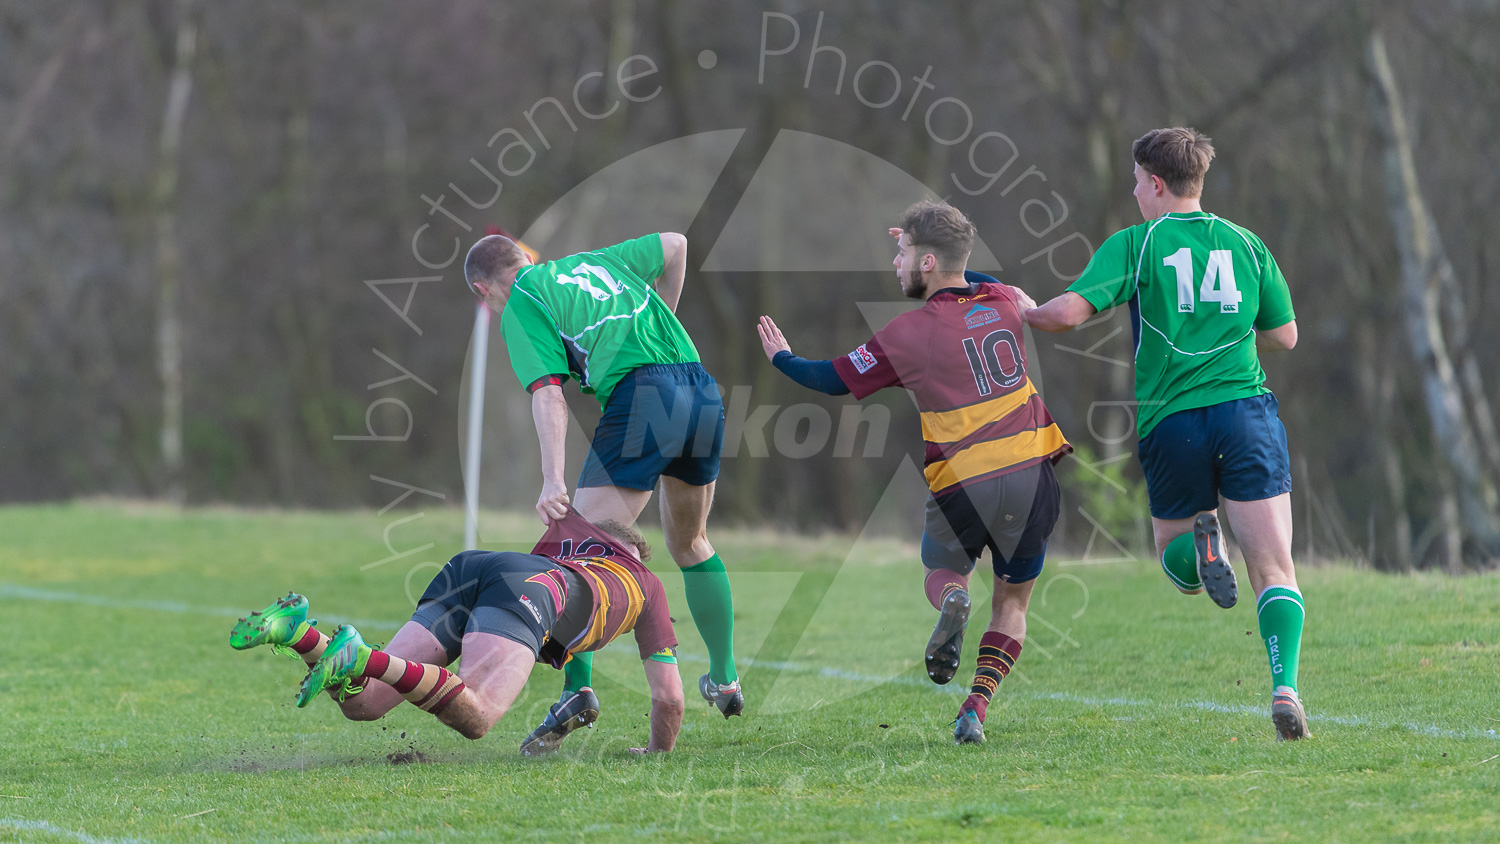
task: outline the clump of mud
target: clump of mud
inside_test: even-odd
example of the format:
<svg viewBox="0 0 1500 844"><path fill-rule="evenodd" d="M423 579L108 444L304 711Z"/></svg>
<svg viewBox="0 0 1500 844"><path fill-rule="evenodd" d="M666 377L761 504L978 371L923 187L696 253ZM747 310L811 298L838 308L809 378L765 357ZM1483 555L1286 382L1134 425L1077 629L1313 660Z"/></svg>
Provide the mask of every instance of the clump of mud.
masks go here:
<svg viewBox="0 0 1500 844"><path fill-rule="evenodd" d="M400 765L416 763L424 763L428 761L428 757L420 751L413 748L406 751L394 752L386 755L386 761L392 765Z"/></svg>

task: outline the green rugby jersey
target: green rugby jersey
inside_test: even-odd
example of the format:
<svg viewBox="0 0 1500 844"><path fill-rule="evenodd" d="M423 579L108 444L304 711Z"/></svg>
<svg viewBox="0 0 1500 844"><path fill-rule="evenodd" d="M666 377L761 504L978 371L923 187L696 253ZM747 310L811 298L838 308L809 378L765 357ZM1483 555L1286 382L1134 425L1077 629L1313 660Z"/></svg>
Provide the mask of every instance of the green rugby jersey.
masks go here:
<svg viewBox="0 0 1500 844"><path fill-rule="evenodd" d="M659 233L607 247L520 269L501 317L501 329L515 373L524 387L551 376L577 377L585 393L594 393L603 407L616 384L627 373L644 365L698 362L698 352L682 325L655 291L653 281L664 273L664 253Z"/></svg>
<svg viewBox="0 0 1500 844"><path fill-rule="evenodd" d="M1161 419L1177 411L1208 406L1269 392L1255 346L1254 331L1278 328L1295 319L1287 282L1261 239L1247 230L1208 212L1170 213L1114 234L1100 246L1081 276L1068 289L1084 297L1098 312L1129 303L1136 343L1135 390L1139 436L1146 437Z"/></svg>

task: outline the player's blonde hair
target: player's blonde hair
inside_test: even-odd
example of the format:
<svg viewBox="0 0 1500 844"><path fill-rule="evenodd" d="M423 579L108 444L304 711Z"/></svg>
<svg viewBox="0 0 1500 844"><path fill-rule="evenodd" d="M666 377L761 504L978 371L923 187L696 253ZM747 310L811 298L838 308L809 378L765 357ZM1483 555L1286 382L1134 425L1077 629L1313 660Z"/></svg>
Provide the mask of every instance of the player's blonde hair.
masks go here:
<svg viewBox="0 0 1500 844"><path fill-rule="evenodd" d="M1215 154L1211 139L1195 129L1186 127L1152 129L1133 143L1133 155L1135 162L1151 174L1162 179L1167 189L1177 197L1188 199L1201 197L1206 172Z"/></svg>
<svg viewBox="0 0 1500 844"><path fill-rule="evenodd" d="M634 528L611 519L607 519L595 523L597 527L609 534L614 538L626 544L633 546L636 552L636 556L643 562L647 562L651 559L652 551L650 546L642 534Z"/></svg>

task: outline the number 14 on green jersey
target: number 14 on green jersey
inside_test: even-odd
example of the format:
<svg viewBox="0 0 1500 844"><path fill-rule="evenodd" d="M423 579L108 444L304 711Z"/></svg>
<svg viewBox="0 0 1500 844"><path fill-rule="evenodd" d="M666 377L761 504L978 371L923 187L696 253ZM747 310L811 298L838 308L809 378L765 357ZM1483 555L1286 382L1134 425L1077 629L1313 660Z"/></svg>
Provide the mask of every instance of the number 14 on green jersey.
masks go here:
<svg viewBox="0 0 1500 844"><path fill-rule="evenodd" d="M1220 313L1238 314L1242 295L1236 285L1231 251L1226 249L1209 250L1207 264L1198 294L1200 301L1220 304ZM1163 264L1175 270L1178 296L1178 312L1195 313L1195 290L1193 264L1191 249L1185 246L1163 259Z"/></svg>

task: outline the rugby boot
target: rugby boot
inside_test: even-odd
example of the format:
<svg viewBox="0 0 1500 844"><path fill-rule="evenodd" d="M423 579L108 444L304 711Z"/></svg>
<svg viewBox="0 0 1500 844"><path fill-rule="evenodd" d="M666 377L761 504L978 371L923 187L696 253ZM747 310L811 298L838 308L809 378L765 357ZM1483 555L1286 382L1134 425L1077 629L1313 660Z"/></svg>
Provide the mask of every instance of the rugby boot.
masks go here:
<svg viewBox="0 0 1500 844"><path fill-rule="evenodd" d="M333 690L341 702L351 696L361 692L364 687L355 685L353 681L362 677L372 651L354 627L346 624L339 627L328 644L321 658L309 670L301 685L296 701L298 707L306 707L317 695L326 690Z"/></svg>
<svg viewBox="0 0 1500 844"><path fill-rule="evenodd" d="M742 714L745 704L744 697L738 680L723 685L714 683L707 673L700 677L699 687L700 693L705 700L715 705L726 719L733 716Z"/></svg>
<svg viewBox="0 0 1500 844"><path fill-rule="evenodd" d="M305 596L289 592L287 596L278 599L261 611L252 612L249 616L240 618L231 631L229 639L231 647L238 650L244 650L268 643L278 653L299 656L288 647L298 641L306 631L304 624L308 627L316 626L316 621L307 621L309 604Z"/></svg>
<svg viewBox="0 0 1500 844"><path fill-rule="evenodd" d="M970 597L966 589L953 589L944 600L939 619L925 649L925 663L930 679L939 686L950 682L956 673L959 666L963 638L970 611Z"/></svg>
<svg viewBox="0 0 1500 844"><path fill-rule="evenodd" d="M1277 686L1273 692L1272 719L1279 740L1297 740L1312 737L1307 725L1307 718L1302 704L1296 692L1287 686Z"/></svg>
<svg viewBox="0 0 1500 844"><path fill-rule="evenodd" d="M578 728L592 725L599 716L600 704L594 692L590 687L584 687L575 692L564 691L558 703L551 706L543 722L523 742L520 749L523 756L537 756L555 752L565 737Z"/></svg>
<svg viewBox="0 0 1500 844"><path fill-rule="evenodd" d="M985 742L985 737L983 725L975 711L966 709L960 713L955 723L954 739L957 744L981 744Z"/></svg>
<svg viewBox="0 0 1500 844"><path fill-rule="evenodd" d="M1237 601L1237 583L1234 571L1224 551L1222 536L1218 518L1213 513L1200 513L1194 522L1193 531L1199 578L1210 598L1219 606L1226 609L1233 607Z"/></svg>

